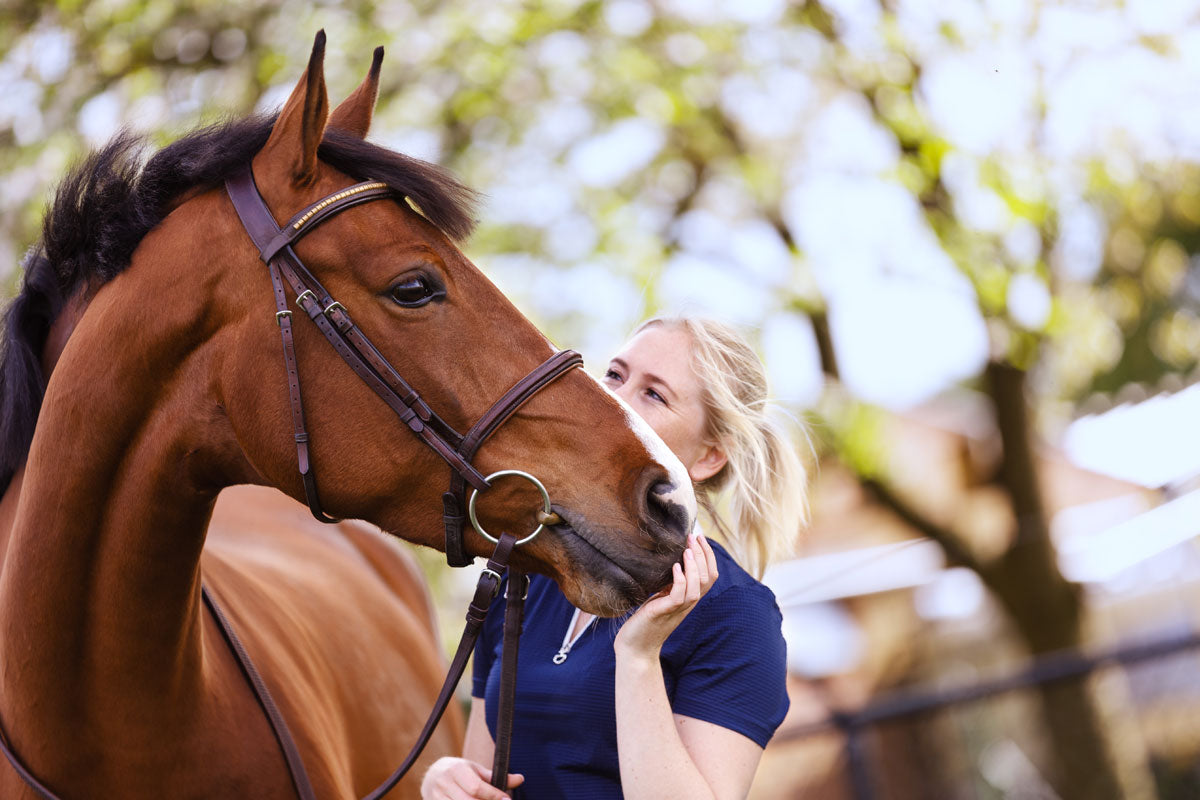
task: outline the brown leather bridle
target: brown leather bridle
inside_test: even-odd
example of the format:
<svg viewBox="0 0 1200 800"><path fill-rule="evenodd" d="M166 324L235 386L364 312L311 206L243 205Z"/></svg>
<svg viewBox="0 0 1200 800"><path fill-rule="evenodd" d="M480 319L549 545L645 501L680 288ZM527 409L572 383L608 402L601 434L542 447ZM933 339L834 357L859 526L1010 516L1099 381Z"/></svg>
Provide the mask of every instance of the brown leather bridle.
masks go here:
<svg viewBox="0 0 1200 800"><path fill-rule="evenodd" d="M280 228L258 192L249 166L228 179L225 185L237 213L270 272L284 352L299 469L311 513L322 522L336 522L321 507L309 451L310 436L305 424L291 323L284 282L294 291L297 306L310 317L338 354L424 443L448 463L452 470L450 488L443 496L446 555L450 566L466 566L473 562L462 543L467 485L484 492L490 485L471 463L478 448L505 421L540 390L572 368L583 365L581 355L569 349L557 352L515 384L462 436L437 415L358 328L343 305L333 299L297 256L291 246L321 223L346 209L381 198L404 199L394 190L381 182L364 182L339 191L305 208Z"/></svg>
<svg viewBox="0 0 1200 800"><path fill-rule="evenodd" d="M275 317L281 333L299 469L309 507L315 518L328 524L339 521L322 510L309 450L310 437L305 422L286 285L294 292L297 307L306 313L345 362L396 413L404 424L452 468L450 487L443 495L446 554L451 567L473 564L463 544L467 485L483 493L491 484L471 463L479 447L530 398L568 371L583 364L580 354L570 350L558 351L506 391L463 436L439 417L354 323L345 307L333 299L297 256L291 246L325 220L349 208L378 199L403 200L403 196L382 182L362 182L328 196L300 211L281 228L262 199L248 165L226 180L226 189L241 222L268 267L277 309ZM489 608L507 571L510 589L505 617L499 711L492 785L505 790L511 735L518 646L528 577L507 565L517 539L507 531L499 536L494 552L480 576L468 610L466 625L437 700L413 749L388 779L363 799L378 800L391 790L416 761L441 718L462 675ZM237 635L206 586L201 594L260 703L284 755L295 790L302 800L316 800L291 732ZM60 798L37 779L14 752L0 724L0 750L25 783L43 800ZM547 507L538 522L546 521Z"/></svg>

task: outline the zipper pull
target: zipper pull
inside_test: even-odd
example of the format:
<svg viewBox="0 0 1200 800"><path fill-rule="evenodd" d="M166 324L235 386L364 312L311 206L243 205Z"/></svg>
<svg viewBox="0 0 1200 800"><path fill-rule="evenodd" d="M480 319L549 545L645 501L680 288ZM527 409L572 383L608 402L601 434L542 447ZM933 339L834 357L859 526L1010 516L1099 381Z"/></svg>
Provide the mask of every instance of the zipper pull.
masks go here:
<svg viewBox="0 0 1200 800"><path fill-rule="evenodd" d="M572 635L581 614L580 610L576 608L568 625L558 652L552 658L552 662L556 665L560 665L565 662L573 646L582 636L590 625L592 620L589 619L587 624L573 636Z"/></svg>

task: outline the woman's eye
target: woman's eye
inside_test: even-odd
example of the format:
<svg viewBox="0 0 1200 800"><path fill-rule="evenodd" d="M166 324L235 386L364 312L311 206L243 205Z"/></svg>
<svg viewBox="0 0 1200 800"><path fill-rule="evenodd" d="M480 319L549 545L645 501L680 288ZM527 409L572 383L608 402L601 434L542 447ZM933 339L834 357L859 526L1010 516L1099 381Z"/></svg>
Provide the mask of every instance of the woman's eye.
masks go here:
<svg viewBox="0 0 1200 800"><path fill-rule="evenodd" d="M658 392L653 389L646 389L646 393L648 397L655 401L666 405L666 401Z"/></svg>
<svg viewBox="0 0 1200 800"><path fill-rule="evenodd" d="M433 287L428 279L423 276L415 276L405 279L391 288L390 293L391 299L400 306L412 308L421 306L438 296L444 294Z"/></svg>
<svg viewBox="0 0 1200 800"><path fill-rule="evenodd" d="M610 368L604 373L603 380L618 383L622 381L620 374L615 370Z"/></svg>

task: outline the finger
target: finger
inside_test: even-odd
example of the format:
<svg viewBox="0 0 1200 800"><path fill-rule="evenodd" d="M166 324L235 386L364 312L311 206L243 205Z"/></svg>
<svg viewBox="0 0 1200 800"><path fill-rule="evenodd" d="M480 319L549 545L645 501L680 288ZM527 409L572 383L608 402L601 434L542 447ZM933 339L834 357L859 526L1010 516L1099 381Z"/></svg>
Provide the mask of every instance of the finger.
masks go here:
<svg viewBox="0 0 1200 800"><path fill-rule="evenodd" d="M678 563L672 564L673 583L669 595L669 597L673 604L678 605L683 602L686 594L686 578L684 572L684 568Z"/></svg>
<svg viewBox="0 0 1200 800"><path fill-rule="evenodd" d="M700 594L700 584L699 571L695 555L691 549L687 549L684 554L684 568L686 584L685 587L685 601L689 606L698 601Z"/></svg>
<svg viewBox="0 0 1200 800"><path fill-rule="evenodd" d="M469 792L468 796L477 800L507 800L508 796L501 790L491 785L492 770L474 762L469 762L476 775L462 785ZM509 786L513 786L510 776Z"/></svg>
<svg viewBox="0 0 1200 800"><path fill-rule="evenodd" d="M503 791L493 786L488 782L480 779L478 782L472 781L472 784L466 787L467 797L477 800L508 800L508 795Z"/></svg>
<svg viewBox="0 0 1200 800"><path fill-rule="evenodd" d="M458 785L451 782L450 784L438 786L438 793L433 796L440 800L445 797L448 800L472 800L472 795Z"/></svg>
<svg viewBox="0 0 1200 800"><path fill-rule="evenodd" d="M709 567L706 555L701 544L701 536L697 533L693 533L691 539L689 550L694 556L697 572L701 586L706 587L709 583Z"/></svg>
<svg viewBox="0 0 1200 800"><path fill-rule="evenodd" d="M476 800L509 800L509 795L503 791L494 787L488 783L484 783L481 789L472 796Z"/></svg>
<svg viewBox="0 0 1200 800"><path fill-rule="evenodd" d="M509 774L508 781L508 788L514 788L523 783L525 779L523 774Z"/></svg>
<svg viewBox="0 0 1200 800"><path fill-rule="evenodd" d="M701 544L708 570L710 583L715 583L719 575L719 571L715 554L707 538L701 532L696 535Z"/></svg>

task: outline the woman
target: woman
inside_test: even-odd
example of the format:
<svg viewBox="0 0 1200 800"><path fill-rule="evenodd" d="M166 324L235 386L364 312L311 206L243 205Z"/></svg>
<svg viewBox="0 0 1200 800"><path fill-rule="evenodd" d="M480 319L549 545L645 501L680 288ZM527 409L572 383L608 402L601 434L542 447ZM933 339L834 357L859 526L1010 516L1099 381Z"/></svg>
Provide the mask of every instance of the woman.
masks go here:
<svg viewBox="0 0 1200 800"><path fill-rule="evenodd" d="M804 472L790 444L768 417L767 388L762 364L744 340L729 327L700 318L647 321L611 361L603 381L652 426L688 469L701 504L730 551L694 532L670 585L626 619L597 619L570 606L551 580L537 575L531 577L521 649L509 787L514 798L739 799L747 794L764 747L787 712L784 647L775 597L738 563L760 575L773 553L795 541L804 517ZM499 800L508 796L488 784L492 756L503 610L493 606L475 652L473 697L462 758L440 758L428 771L422 785L423 798ZM723 491L727 518L718 513L715 501Z"/></svg>

